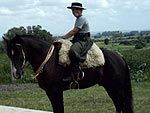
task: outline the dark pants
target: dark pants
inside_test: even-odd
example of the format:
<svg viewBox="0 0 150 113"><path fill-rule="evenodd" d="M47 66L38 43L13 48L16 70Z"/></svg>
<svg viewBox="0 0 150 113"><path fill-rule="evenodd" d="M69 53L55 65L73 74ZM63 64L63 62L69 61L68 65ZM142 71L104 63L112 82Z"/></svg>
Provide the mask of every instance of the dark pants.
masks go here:
<svg viewBox="0 0 150 113"><path fill-rule="evenodd" d="M84 56L81 56L81 54L84 42L80 42L82 41L78 42L75 42L71 47L69 53L69 57L71 61L70 68L71 66L71 72L72 70L73 74L76 74L74 75L78 74L79 70L80 72L79 66L79 62L84 62L86 58L85 54Z"/></svg>
<svg viewBox="0 0 150 113"><path fill-rule="evenodd" d="M88 51L91 47L93 43L90 38L91 37L85 37L81 38L83 37L78 37L78 40L73 41L73 44L70 49L69 53L69 57L71 61L71 65L70 63L71 70L75 76L80 72L79 65L80 61L81 63L85 61L86 57L86 55ZM74 38L76 38L75 36Z"/></svg>

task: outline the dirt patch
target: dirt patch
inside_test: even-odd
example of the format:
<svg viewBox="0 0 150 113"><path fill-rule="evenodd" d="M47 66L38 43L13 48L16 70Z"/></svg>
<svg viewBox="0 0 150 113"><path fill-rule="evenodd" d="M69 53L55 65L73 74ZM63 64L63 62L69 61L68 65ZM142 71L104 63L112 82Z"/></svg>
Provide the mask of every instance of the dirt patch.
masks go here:
<svg viewBox="0 0 150 113"><path fill-rule="evenodd" d="M0 92L12 92L22 90L34 90L39 88L40 87L36 84L11 84L9 85L0 85Z"/></svg>

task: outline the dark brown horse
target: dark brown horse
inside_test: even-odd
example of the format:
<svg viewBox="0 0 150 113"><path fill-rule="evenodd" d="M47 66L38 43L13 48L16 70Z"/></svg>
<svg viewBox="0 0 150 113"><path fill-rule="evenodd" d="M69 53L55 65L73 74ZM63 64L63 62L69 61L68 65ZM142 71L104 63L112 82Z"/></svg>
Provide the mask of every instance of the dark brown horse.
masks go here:
<svg viewBox="0 0 150 113"><path fill-rule="evenodd" d="M79 88L81 89L90 87L96 84L100 84L99 85L104 87L112 100L115 106L116 110L117 113L133 113L132 102L132 98L131 81L130 79L128 66L124 59L122 57L115 53L108 50L102 49L105 59L105 65L100 67L85 69L83 70L85 74L85 77L81 80L79 82ZM23 72L24 65L27 61L32 65L34 72L36 72L46 57L50 47L52 44L52 42L48 42L34 38L31 36L20 36L16 35L15 37L10 40L3 39L7 42L7 52L12 64L14 76L15 78L20 79ZM56 113L64 113L63 96L63 91L68 90L68 85L69 87L70 82L65 82L62 80L64 76L68 75L71 73L69 68L59 65L58 60L58 52L61 46L61 44L57 43L55 44L54 45L54 50L51 56L51 57L44 66L42 71L37 77L38 83L41 88L44 89L47 95L51 102L53 108L53 112Z"/></svg>

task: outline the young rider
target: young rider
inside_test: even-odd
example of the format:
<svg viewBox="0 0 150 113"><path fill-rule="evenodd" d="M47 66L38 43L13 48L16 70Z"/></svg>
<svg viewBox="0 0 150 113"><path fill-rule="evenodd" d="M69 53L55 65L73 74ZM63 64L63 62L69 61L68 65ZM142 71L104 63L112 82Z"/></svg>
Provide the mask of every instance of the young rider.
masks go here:
<svg viewBox="0 0 150 113"><path fill-rule="evenodd" d="M76 84L78 80L78 76L80 75L83 76L83 72L81 70L79 66L79 62L80 63L84 62L86 58L86 54L88 50L89 50L93 43L90 37L90 33L89 26L87 19L82 15L83 10L85 10L85 8L83 8L81 3L75 2L73 3L72 3L70 7L67 7L67 8L72 10L72 13L76 18L75 24L73 29L69 31L66 35L63 36L63 39L67 39L73 36L73 41L72 39L73 45L72 44L71 48L69 52L69 57L71 61L70 68L71 66L71 70L73 74L73 78L74 80L73 84Z"/></svg>

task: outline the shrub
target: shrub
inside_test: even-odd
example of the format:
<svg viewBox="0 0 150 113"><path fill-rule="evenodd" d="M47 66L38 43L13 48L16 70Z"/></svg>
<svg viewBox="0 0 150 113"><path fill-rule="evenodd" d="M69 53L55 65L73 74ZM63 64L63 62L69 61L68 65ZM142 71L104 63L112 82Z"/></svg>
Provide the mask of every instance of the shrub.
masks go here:
<svg viewBox="0 0 150 113"><path fill-rule="evenodd" d="M109 44L109 39L107 37L104 41L104 44L107 45Z"/></svg>
<svg viewBox="0 0 150 113"><path fill-rule="evenodd" d="M128 45L132 45L131 41L122 41L118 44L121 45L121 44Z"/></svg>
<svg viewBox="0 0 150 113"><path fill-rule="evenodd" d="M6 54L2 53L0 53L1 58L0 63L0 71L1 69L0 74L0 84L5 83L10 83L11 79L9 78L11 78L10 75L10 64L8 60L8 56L7 58Z"/></svg>
<svg viewBox="0 0 150 113"><path fill-rule="evenodd" d="M131 68L132 78L133 79L136 81L143 81L150 80L150 74L149 76L150 70L150 50L148 49L134 49L132 50L128 50L122 51L122 54L126 60L130 68ZM145 63L146 65L146 66L144 65Z"/></svg>
<svg viewBox="0 0 150 113"><path fill-rule="evenodd" d="M0 63L0 71L1 69L0 74L0 84L7 84L12 82L11 77L10 63L8 58L6 54L7 53L0 53L1 58ZM31 73L33 73L32 69L30 68L32 67L27 67L29 68L26 68L24 72L25 72L23 78L23 79L15 81L18 82L25 83L29 83L33 82L31 78Z"/></svg>
<svg viewBox="0 0 150 113"><path fill-rule="evenodd" d="M150 64L146 63L141 64L138 68L138 70L134 73L132 77L134 81L135 80L137 82L145 81L150 80L150 73L149 75L150 69Z"/></svg>
<svg viewBox="0 0 150 113"><path fill-rule="evenodd" d="M147 45L145 43L140 41L141 42L137 42L136 46L135 44L135 49L141 49Z"/></svg>
<svg viewBox="0 0 150 113"><path fill-rule="evenodd" d="M135 49L142 49L143 47L144 46L140 43L138 43L135 45Z"/></svg>

